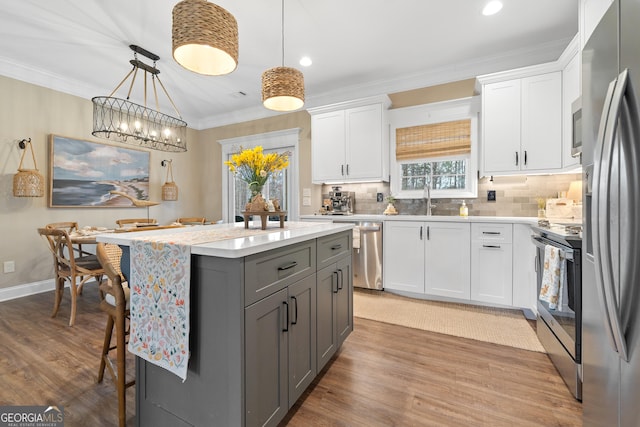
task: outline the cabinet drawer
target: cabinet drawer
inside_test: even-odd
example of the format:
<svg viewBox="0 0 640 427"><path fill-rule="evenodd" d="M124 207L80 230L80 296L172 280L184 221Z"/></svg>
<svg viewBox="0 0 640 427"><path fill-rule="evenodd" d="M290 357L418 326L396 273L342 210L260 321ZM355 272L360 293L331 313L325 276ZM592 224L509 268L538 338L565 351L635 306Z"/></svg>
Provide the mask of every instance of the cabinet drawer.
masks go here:
<svg viewBox="0 0 640 427"><path fill-rule="evenodd" d="M314 239L306 242L246 257L244 266L245 280L245 307L315 272L316 268L316 244Z"/></svg>
<svg viewBox="0 0 640 427"><path fill-rule="evenodd" d="M473 242L478 240L486 242L505 243L512 243L512 224L490 223L472 223L471 233Z"/></svg>
<svg viewBox="0 0 640 427"><path fill-rule="evenodd" d="M318 269L321 269L343 257L351 255L352 246L353 232L351 231L344 231L346 232L323 237L317 239L317 249Z"/></svg>

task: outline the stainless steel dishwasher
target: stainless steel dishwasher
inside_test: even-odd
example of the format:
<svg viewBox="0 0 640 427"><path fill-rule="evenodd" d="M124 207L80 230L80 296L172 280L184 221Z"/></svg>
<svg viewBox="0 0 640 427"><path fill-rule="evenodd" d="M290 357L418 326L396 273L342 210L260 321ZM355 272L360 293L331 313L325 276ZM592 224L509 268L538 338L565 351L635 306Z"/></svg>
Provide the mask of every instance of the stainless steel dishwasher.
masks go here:
<svg viewBox="0 0 640 427"><path fill-rule="evenodd" d="M352 256L353 274L353 287L383 290L382 274L383 226L383 222L374 222L334 219L333 222L346 222L354 224L353 235L353 252Z"/></svg>

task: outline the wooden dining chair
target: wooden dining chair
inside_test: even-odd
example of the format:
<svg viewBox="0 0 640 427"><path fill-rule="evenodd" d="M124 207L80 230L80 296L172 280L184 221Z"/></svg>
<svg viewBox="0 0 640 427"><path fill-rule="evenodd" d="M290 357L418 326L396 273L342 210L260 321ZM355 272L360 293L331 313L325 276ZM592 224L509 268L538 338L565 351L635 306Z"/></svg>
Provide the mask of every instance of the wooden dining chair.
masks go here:
<svg viewBox="0 0 640 427"><path fill-rule="evenodd" d="M122 275L120 268L120 259L123 251L116 245L112 244L97 243L97 257L105 272L107 279L102 282L100 286L102 298L100 307L108 316L105 330L105 334L97 381L102 382L105 370L108 369L116 386L118 401L119 426L124 427L126 424L126 388L135 385L135 379L126 382L126 354L127 337L129 333L127 322L130 316L129 307L129 288ZM116 364L115 369L109 355L114 349L116 353ZM114 329L115 327L115 345L111 344Z"/></svg>
<svg viewBox="0 0 640 427"><path fill-rule="evenodd" d="M66 222L59 222L47 224L45 227L51 229L62 229L66 231L70 236L73 232L77 232L79 229L78 223L74 221L68 221ZM83 254L82 245L78 243L75 248L78 252L78 256L89 255L87 252Z"/></svg>
<svg viewBox="0 0 640 427"><path fill-rule="evenodd" d="M152 218L128 218L124 219L120 219L116 220L116 225L117 223L118 227L122 228L127 225L140 224L157 224L157 220Z"/></svg>
<svg viewBox="0 0 640 427"><path fill-rule="evenodd" d="M178 218L176 222L183 224L190 225L199 224L203 225L206 221L206 217L180 217L182 218Z"/></svg>
<svg viewBox="0 0 640 427"><path fill-rule="evenodd" d="M77 302L77 297L82 291L83 285L91 278L95 278L99 284L104 272L95 255L89 255L75 256L73 246L66 230L59 228L44 228L38 228L38 233L47 241L50 251L53 255L55 279L55 298L53 311L51 317L56 317L63 295L65 281L69 281L70 285L71 299L71 310L69 326L73 326L75 322Z"/></svg>

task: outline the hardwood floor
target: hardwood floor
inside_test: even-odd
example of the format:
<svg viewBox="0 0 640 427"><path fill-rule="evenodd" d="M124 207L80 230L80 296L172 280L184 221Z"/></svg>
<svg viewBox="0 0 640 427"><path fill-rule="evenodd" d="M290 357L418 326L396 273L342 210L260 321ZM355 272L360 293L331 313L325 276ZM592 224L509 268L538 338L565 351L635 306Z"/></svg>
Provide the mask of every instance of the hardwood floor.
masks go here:
<svg viewBox="0 0 640 427"><path fill-rule="evenodd" d="M54 299L53 291L0 303L0 401L0 405L55 405L64 407L66 427L103 426L118 426L118 413L116 389L111 377L107 372L102 383L96 382L107 315L100 311L97 287L91 282L78 299L78 303L75 326L69 328L70 298L67 288L59 312L55 318L50 317ZM127 425L135 426L135 391L133 386L127 390ZM133 378L135 373L132 355L127 358L129 378Z"/></svg>
<svg viewBox="0 0 640 427"><path fill-rule="evenodd" d="M344 344L340 352L292 409L280 426L545 426L581 426L581 404L575 401L545 354L427 332L356 318L354 331ZM67 293L57 317L49 318L54 294L46 293L0 303L0 405L57 405L65 407L66 426L117 426L117 399L114 384L109 376L99 385L96 381L105 316L98 308L97 290L90 285L79 299L76 326L67 327L70 303ZM128 425L135 425L134 387L127 390ZM129 373L133 376L133 363L129 363Z"/></svg>
<svg viewBox="0 0 640 427"><path fill-rule="evenodd" d="M282 425L293 426L576 426L581 426L581 404L574 399L545 354L397 326L356 318L354 331L324 374L319 376L288 415Z"/></svg>

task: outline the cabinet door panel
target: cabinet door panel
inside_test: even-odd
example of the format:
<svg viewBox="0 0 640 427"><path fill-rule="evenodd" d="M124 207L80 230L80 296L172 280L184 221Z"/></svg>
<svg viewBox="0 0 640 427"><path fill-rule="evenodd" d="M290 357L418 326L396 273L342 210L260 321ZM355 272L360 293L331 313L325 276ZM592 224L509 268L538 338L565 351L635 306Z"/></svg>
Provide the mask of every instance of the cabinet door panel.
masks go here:
<svg viewBox="0 0 640 427"><path fill-rule="evenodd" d="M429 294L468 300L470 296L470 223L447 223L429 222L424 225L428 228L426 232L425 275L425 292Z"/></svg>
<svg viewBox="0 0 640 427"><path fill-rule="evenodd" d="M293 405L303 392L311 383L316 374L317 369L316 362L317 353L316 348L316 275L314 274L288 287L290 316L289 338L289 408Z"/></svg>
<svg viewBox="0 0 640 427"><path fill-rule="evenodd" d="M382 105L376 104L367 106L349 109L346 112L347 146L346 163L348 167L346 179L380 179L382 175Z"/></svg>
<svg viewBox="0 0 640 427"><path fill-rule="evenodd" d="M472 275L471 300L486 302L512 306L512 245L498 242L490 242L475 240L472 244L472 252L471 267Z"/></svg>
<svg viewBox="0 0 640 427"><path fill-rule="evenodd" d="M384 248L383 252L384 262L384 288L416 293L424 293L425 289L424 263L425 251L424 245L426 236L423 222L386 221L383 242Z"/></svg>
<svg viewBox="0 0 640 427"><path fill-rule="evenodd" d="M261 300L245 309L245 384L246 406L246 426L276 426L281 419L285 416L289 408L288 401L288 344L286 326L287 289L283 289Z"/></svg>
<svg viewBox="0 0 640 427"><path fill-rule="evenodd" d="M339 274L338 278L339 282L338 291L335 295L336 299L336 319L338 347L342 344L347 337L353 330L353 316L352 307L353 293L352 280L351 257L347 257L337 262L336 269Z"/></svg>
<svg viewBox="0 0 640 427"><path fill-rule="evenodd" d="M345 145L346 141L345 128L345 115L344 111L336 111L312 116L312 134L313 182L321 183L326 181L339 180L343 180L343 167L345 164Z"/></svg>
<svg viewBox="0 0 640 427"><path fill-rule="evenodd" d="M513 306L517 307L530 309L533 313L537 313L537 293L535 263L536 253L536 248L531 239L532 232L530 226L526 224L514 224L513 253L513 280Z"/></svg>
<svg viewBox="0 0 640 427"><path fill-rule="evenodd" d="M335 270L335 263L317 272L317 368L319 373L336 351L338 346L337 339L336 312L336 299L333 294L338 292L337 285L337 281L338 277Z"/></svg>
<svg viewBox="0 0 640 427"><path fill-rule="evenodd" d="M485 172L502 172L517 171L521 162L520 156L521 104L521 88L520 79L503 82L488 84L484 86L482 95L483 111L483 159ZM516 155L518 158L516 163Z"/></svg>
<svg viewBox="0 0 640 427"><path fill-rule="evenodd" d="M561 72L555 72L522 79L522 113L521 148L522 158L521 167L522 171L558 169L562 167L562 101Z"/></svg>

